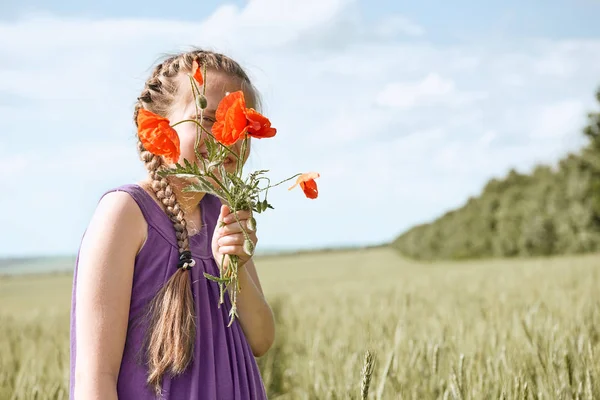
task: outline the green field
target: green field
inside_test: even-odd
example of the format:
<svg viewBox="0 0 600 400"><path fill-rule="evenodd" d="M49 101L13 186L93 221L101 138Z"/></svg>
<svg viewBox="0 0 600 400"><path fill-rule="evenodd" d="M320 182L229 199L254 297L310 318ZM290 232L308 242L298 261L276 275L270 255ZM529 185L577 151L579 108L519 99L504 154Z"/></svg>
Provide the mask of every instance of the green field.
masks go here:
<svg viewBox="0 0 600 400"><path fill-rule="evenodd" d="M368 349L376 356L368 398L399 399L600 399L600 258L596 255L542 259L477 261L421 264L403 259L388 248L261 258L257 263L265 291L276 313L277 341L269 353L259 361L270 399L339 399L360 398L364 352ZM67 275L0 277L0 399L66 399L68 384L68 331L71 276Z"/></svg>

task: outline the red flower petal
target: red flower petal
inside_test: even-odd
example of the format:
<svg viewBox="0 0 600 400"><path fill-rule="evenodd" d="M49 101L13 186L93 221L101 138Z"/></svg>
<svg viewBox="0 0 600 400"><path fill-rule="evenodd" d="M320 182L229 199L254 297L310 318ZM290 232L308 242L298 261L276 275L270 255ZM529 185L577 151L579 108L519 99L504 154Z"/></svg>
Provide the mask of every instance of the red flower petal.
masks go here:
<svg viewBox="0 0 600 400"><path fill-rule="evenodd" d="M198 85L202 86L204 84L204 80L202 75L201 68L199 64L196 60L194 60L192 66L192 75L198 84Z"/></svg>
<svg viewBox="0 0 600 400"><path fill-rule="evenodd" d="M227 146L230 146L234 144L247 133L247 122L242 104L242 100L238 99L228 109L225 115L225 118L223 122L223 129L220 137L212 133L218 141Z"/></svg>
<svg viewBox="0 0 600 400"><path fill-rule="evenodd" d="M276 135L276 129L271 127L271 123L269 119L253 109L246 109L246 116L248 120L249 124L248 131L249 135L256 138L267 138L272 137Z"/></svg>
<svg viewBox="0 0 600 400"><path fill-rule="evenodd" d="M242 91L235 91L237 92L230 93L223 98L219 104L217 108L215 116L217 121L224 121L227 110L237 101L241 99L242 103L242 107L245 108L245 101L244 96Z"/></svg>
<svg viewBox="0 0 600 400"><path fill-rule="evenodd" d="M224 131L224 122L220 121L216 121L212 126L211 131L216 140L222 143L222 139L224 134L223 129Z"/></svg>
<svg viewBox="0 0 600 400"><path fill-rule="evenodd" d="M308 180L305 182L301 182L300 185L307 198L314 199L318 198L318 190L317 185L315 181L311 179L312 180Z"/></svg>
<svg viewBox="0 0 600 400"><path fill-rule="evenodd" d="M141 142L146 150L158 156L164 157L167 162L174 163L178 161L180 156L180 144L177 132L171 127L168 119L153 113L145 109L140 109L137 116L138 134Z"/></svg>

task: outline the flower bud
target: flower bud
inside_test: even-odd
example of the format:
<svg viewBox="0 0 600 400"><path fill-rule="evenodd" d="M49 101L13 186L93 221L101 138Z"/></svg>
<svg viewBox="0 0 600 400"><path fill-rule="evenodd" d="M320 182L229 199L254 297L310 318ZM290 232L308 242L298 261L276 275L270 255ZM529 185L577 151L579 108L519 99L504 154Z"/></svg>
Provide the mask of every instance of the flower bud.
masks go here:
<svg viewBox="0 0 600 400"><path fill-rule="evenodd" d="M249 240L247 238L244 242L243 249L246 254L250 256L252 256L254 251L254 244Z"/></svg>
<svg viewBox="0 0 600 400"><path fill-rule="evenodd" d="M203 94L199 94L196 98L196 103L197 107L203 110L207 108L207 99Z"/></svg>
<svg viewBox="0 0 600 400"><path fill-rule="evenodd" d="M254 217L250 217L247 221L247 226L248 230L252 232L256 231L256 221Z"/></svg>

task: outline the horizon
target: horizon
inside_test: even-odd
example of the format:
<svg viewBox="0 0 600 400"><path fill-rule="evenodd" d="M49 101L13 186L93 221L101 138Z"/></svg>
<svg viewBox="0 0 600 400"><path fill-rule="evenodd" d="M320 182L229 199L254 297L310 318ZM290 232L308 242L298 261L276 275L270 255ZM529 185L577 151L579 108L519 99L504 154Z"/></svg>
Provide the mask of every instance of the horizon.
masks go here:
<svg viewBox="0 0 600 400"><path fill-rule="evenodd" d="M388 241L383 243L373 244L347 243L322 247L301 247L297 248L277 247L262 249L257 248L255 255L257 256L278 255L282 255L294 253L315 252L327 251L348 250L383 247L391 245ZM0 256L0 271L3 267L2 262L21 262L45 260L68 259L74 259L77 257L77 253L71 254L55 254L51 255L43 254L33 254L22 256L7 256L9 257Z"/></svg>

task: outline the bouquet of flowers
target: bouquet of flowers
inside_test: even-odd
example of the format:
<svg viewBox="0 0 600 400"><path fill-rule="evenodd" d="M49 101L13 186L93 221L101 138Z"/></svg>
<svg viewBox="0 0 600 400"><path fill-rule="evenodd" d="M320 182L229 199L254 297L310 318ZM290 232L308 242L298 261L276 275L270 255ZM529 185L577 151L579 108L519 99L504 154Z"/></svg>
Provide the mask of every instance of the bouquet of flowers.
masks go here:
<svg viewBox="0 0 600 400"><path fill-rule="evenodd" d="M268 118L251 108L247 108L243 91L238 91L227 94L220 102L216 111L216 120L210 132L199 123L207 106L205 78L206 68L202 72L198 63L194 61L192 73L189 77L197 113L199 119L188 119L172 123L167 119L146 110L141 109L138 119L138 134L146 150L162 157L173 166L162 170L159 174L176 176L190 182L183 190L187 192L198 192L209 193L216 196L230 208L231 213L237 217L237 212L243 210L261 213L274 207L268 202L268 193L269 189L296 178L296 183L288 189L300 186L307 198L314 199L318 197L318 190L315 180L320 175L316 172L300 173L274 184L267 176L268 170L256 170L243 177L243 166L248 150L248 142L251 137L260 139L274 137L276 132ZM219 263L219 277L204 273L206 278L218 283L220 290L220 300L219 305L223 303L225 290L229 291L232 305L229 326L237 316L237 295L240 289L238 278L239 257L232 255L226 263L225 255ZM178 161L180 156L179 139L174 127L183 123L194 123L196 127L195 155L199 163L194 163L185 159L182 166ZM252 216L247 227L240 224L245 237L244 252L250 256L254 254L254 246L249 237L248 230L256 230L256 221ZM236 160L235 172L227 172L223 164L227 158ZM203 133L207 155L202 156L197 150ZM239 155L230 148L241 140L241 151Z"/></svg>

